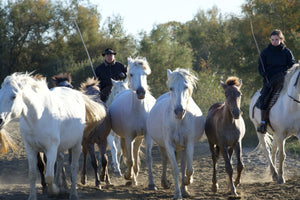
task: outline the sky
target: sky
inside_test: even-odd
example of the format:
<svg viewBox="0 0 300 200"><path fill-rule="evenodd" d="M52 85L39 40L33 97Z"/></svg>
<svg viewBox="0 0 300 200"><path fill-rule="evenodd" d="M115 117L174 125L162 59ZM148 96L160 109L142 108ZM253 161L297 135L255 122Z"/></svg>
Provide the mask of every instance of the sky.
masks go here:
<svg viewBox="0 0 300 200"><path fill-rule="evenodd" d="M137 35L141 31L146 31L148 34L153 28L153 26L159 24L171 21L176 21L184 23L193 19L199 9L206 11L214 6L217 6L221 13L224 15L232 13L239 15L241 14L241 5L245 3L245 0L89 0L92 4L96 5L102 17L101 21L102 25L107 17L110 17L118 15L122 17L124 24L124 28L126 32L133 35Z"/></svg>

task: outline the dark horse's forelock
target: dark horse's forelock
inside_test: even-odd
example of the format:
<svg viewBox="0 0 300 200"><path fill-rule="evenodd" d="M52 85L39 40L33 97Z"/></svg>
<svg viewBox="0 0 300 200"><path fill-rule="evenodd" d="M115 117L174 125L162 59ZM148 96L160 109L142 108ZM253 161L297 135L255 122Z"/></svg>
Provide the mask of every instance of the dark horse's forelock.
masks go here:
<svg viewBox="0 0 300 200"><path fill-rule="evenodd" d="M239 78L235 77L230 77L226 80L225 84L231 86L235 85L239 85Z"/></svg>

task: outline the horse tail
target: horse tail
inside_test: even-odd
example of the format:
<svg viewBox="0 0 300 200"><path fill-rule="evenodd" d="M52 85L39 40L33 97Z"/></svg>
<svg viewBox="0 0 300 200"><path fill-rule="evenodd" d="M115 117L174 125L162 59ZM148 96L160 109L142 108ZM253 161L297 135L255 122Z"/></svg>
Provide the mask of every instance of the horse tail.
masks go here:
<svg viewBox="0 0 300 200"><path fill-rule="evenodd" d="M10 148L14 151L15 151L17 147L16 146L15 142L14 142L9 134L5 129L1 129L0 132L0 142L1 146L0 150L0 154L6 154L9 148Z"/></svg>
<svg viewBox="0 0 300 200"><path fill-rule="evenodd" d="M273 142L273 138L272 134L271 134L267 132L264 135L264 139L266 144L266 148L271 149L272 147ZM262 140L261 137L258 137L259 141L258 145L255 148L251 153L256 154L259 152L264 151L263 144L261 143L265 142L260 140ZM256 133L259 134L261 133Z"/></svg>
<svg viewBox="0 0 300 200"><path fill-rule="evenodd" d="M84 133L89 133L97 127L99 123L101 123L106 116L107 112L105 107L103 103L98 103L92 100L94 98L83 94L82 94L85 102L86 114L86 119L85 117L86 123Z"/></svg>

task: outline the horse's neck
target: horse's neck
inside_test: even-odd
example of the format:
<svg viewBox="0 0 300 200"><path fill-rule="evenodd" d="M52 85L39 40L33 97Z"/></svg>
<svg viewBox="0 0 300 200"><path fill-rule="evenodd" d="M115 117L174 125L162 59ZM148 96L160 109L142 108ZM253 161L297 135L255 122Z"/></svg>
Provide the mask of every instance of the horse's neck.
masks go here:
<svg viewBox="0 0 300 200"><path fill-rule="evenodd" d="M45 108L45 105L44 105L47 99L46 97L42 95L37 95L39 94L32 92L34 91L24 91L23 94L23 100L24 106L22 114L24 118L29 119L32 121L40 119L42 115Z"/></svg>
<svg viewBox="0 0 300 200"><path fill-rule="evenodd" d="M224 119L229 122L232 123L234 123L235 119L234 119L230 110L230 106L225 103L224 102L223 113L223 119Z"/></svg>

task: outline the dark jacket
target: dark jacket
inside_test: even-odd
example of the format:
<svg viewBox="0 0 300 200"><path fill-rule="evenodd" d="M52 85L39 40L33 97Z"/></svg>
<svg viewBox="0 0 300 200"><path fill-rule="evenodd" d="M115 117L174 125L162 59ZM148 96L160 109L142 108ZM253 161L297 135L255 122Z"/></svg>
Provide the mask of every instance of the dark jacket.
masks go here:
<svg viewBox="0 0 300 200"><path fill-rule="evenodd" d="M124 80L127 76L127 69L122 63L118 62L114 62L109 64L105 62L104 62L98 66L95 71L97 77L100 82L101 99L105 102L107 99L110 93L112 88L112 84L111 79L118 80Z"/></svg>
<svg viewBox="0 0 300 200"><path fill-rule="evenodd" d="M266 76L270 82L271 80L272 82L272 78L275 78L278 73L282 73L282 75L285 75L288 69L292 67L295 62L295 60L292 53L285 45L281 43L281 44L277 46L273 46L272 44L269 44L267 48L264 49L261 53L259 60L258 59L259 66L258 68L260 75L264 77L264 82L266 82ZM260 60L261 57L263 64L263 66Z"/></svg>

